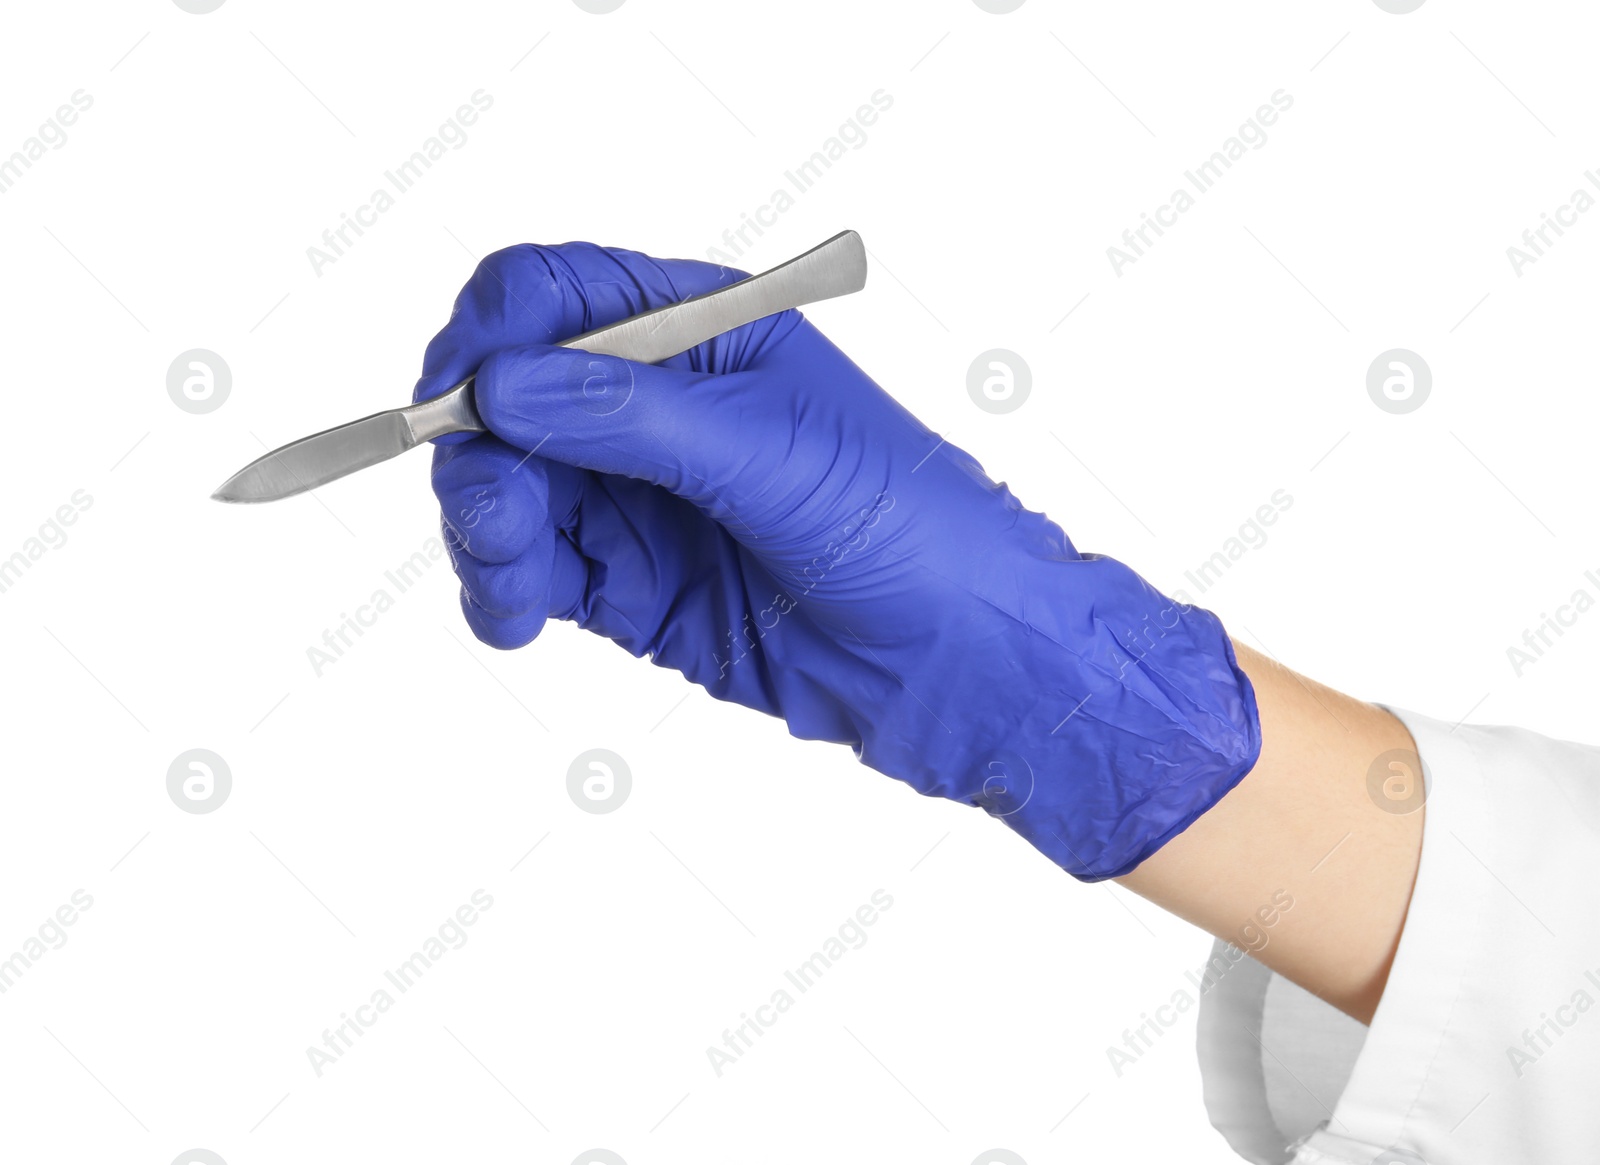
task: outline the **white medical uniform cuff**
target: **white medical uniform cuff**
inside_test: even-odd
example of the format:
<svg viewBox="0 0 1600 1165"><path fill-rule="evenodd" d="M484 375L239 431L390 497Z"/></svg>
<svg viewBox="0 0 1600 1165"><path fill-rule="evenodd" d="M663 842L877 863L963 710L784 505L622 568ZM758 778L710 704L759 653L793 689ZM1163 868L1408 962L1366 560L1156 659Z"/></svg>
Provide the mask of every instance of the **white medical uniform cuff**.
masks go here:
<svg viewBox="0 0 1600 1165"><path fill-rule="evenodd" d="M1411 731L1423 763L1426 798L1425 834L1411 906L1383 996L1369 1029L1248 958L1240 959L1200 1000L1198 1043L1206 1106L1212 1123L1244 1159L1263 1165L1371 1165L1375 1161L1434 1163L1416 1149L1469 1119L1474 1100L1449 1081L1452 1034L1473 1018L1468 993L1479 989L1479 960L1501 940L1483 929L1493 916L1474 901L1499 855L1485 815L1490 803L1470 731L1391 708Z"/></svg>

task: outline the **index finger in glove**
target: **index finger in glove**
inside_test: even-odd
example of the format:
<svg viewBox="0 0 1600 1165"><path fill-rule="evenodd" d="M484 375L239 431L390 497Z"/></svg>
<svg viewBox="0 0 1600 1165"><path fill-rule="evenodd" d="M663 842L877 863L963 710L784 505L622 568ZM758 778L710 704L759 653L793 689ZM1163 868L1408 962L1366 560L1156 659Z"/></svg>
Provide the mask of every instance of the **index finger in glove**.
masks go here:
<svg viewBox="0 0 1600 1165"><path fill-rule="evenodd" d="M745 276L743 272L713 264L682 260L660 260L635 252L578 242L549 246L525 244L495 252L482 261L456 299L450 322L432 339L425 353L423 374L414 388L414 401L429 400L461 382L494 350L529 343L558 343L607 324L726 285ZM468 439L467 435L452 434L438 440L442 445ZM692 357L674 357L688 367Z"/></svg>

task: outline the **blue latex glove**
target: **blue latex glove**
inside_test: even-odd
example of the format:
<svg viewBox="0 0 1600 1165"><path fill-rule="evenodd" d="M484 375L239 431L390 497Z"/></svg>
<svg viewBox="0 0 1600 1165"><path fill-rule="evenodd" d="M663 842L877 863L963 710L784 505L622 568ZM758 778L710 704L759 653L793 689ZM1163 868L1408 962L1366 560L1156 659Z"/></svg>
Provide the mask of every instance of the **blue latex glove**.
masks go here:
<svg viewBox="0 0 1600 1165"><path fill-rule="evenodd" d="M480 640L503 649L528 644L551 617L571 620L729 700L784 718L793 736L852 744L861 761L928 794L983 806L1080 880L1126 874L1211 807L1254 766L1260 742L1254 694L1215 615L1167 599L1117 560L1078 553L1060 528L987 477L974 459L927 429L794 310L737 330L655 367L553 347L553 342L743 277L727 268L575 243L511 248L486 258L458 298L451 321L430 344L415 399L433 397L476 370L476 403L491 433L439 444L433 469L468 623Z"/></svg>

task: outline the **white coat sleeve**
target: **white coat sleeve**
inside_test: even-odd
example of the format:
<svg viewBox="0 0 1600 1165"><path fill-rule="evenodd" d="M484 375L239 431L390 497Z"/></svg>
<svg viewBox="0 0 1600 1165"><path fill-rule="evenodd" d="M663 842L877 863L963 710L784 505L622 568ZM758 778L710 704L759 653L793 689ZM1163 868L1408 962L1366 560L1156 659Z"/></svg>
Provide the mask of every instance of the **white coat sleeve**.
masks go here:
<svg viewBox="0 0 1600 1165"><path fill-rule="evenodd" d="M1391 708L1410 730L1423 763L1426 790L1423 844L1415 887L1390 977L1369 1029L1248 958L1227 959L1220 940L1212 954L1230 967L1201 996L1198 1039L1206 1106L1212 1123L1244 1159L1264 1165L1484 1165L1531 1161L1549 1165L1600 1160L1600 775L1600 748L1553 740L1517 728L1457 726Z"/></svg>

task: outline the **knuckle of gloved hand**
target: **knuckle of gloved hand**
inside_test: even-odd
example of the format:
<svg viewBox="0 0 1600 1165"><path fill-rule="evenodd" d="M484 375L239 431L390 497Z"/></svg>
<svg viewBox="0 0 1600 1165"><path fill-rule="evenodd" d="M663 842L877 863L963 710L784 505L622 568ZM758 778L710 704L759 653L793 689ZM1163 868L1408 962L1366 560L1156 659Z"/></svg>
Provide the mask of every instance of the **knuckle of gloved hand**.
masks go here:
<svg viewBox="0 0 1600 1165"><path fill-rule="evenodd" d="M495 618L506 619L519 617L535 609L545 594L545 581L522 560L507 563L484 564L471 571L472 579L466 584L474 599L482 609Z"/></svg>
<svg viewBox="0 0 1600 1165"><path fill-rule="evenodd" d="M538 515L531 514L526 500L492 484L457 494L444 503L442 514L447 542L454 557L464 555L484 562L497 563L509 561L524 552L532 543L538 524Z"/></svg>
<svg viewBox="0 0 1600 1165"><path fill-rule="evenodd" d="M419 402L438 396L453 386L448 371L459 355L460 349L460 339L452 327L448 326L431 339L424 352L422 375L414 389L413 400Z"/></svg>
<svg viewBox="0 0 1600 1165"><path fill-rule="evenodd" d="M508 287L551 281L552 275L546 248L537 244L521 243L493 252L483 258L476 267L471 283L504 293Z"/></svg>
<svg viewBox="0 0 1600 1165"><path fill-rule="evenodd" d="M532 520L516 511L528 505L514 483L508 483L497 451L478 451L469 448L443 450L436 458L430 482L440 507L442 530L453 559L462 553L490 560L504 560L523 549Z"/></svg>

